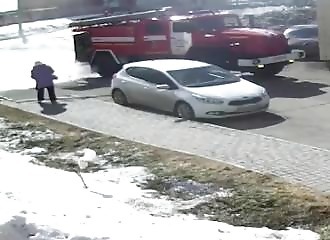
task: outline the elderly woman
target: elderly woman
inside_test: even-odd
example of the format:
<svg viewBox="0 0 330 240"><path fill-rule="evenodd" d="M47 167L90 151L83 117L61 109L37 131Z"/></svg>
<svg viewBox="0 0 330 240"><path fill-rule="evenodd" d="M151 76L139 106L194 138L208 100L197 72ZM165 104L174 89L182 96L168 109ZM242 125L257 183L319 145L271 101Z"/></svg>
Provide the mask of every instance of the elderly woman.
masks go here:
<svg viewBox="0 0 330 240"><path fill-rule="evenodd" d="M47 89L49 97L52 103L56 103L56 97L53 80L58 78L54 75L54 70L49 66L39 61L35 62L34 66L31 72L31 78L33 78L36 82L36 86L38 103L41 103L44 99L44 93L45 89Z"/></svg>

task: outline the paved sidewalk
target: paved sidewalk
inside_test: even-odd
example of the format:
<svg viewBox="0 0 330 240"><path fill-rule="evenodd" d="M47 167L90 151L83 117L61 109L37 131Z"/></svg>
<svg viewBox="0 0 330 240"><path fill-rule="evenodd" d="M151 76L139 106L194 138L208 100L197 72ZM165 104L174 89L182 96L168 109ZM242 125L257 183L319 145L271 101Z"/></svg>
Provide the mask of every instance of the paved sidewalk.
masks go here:
<svg viewBox="0 0 330 240"><path fill-rule="evenodd" d="M53 112L51 118L122 138L180 151L194 154L240 166L253 170L277 175L291 181L296 181L328 194L330 190L330 151L250 133L197 122L178 122L176 118L146 112L120 106L107 102L95 99L74 99L67 102L66 111ZM4 101L4 104L39 114L41 110L40 106L34 102L17 103Z"/></svg>

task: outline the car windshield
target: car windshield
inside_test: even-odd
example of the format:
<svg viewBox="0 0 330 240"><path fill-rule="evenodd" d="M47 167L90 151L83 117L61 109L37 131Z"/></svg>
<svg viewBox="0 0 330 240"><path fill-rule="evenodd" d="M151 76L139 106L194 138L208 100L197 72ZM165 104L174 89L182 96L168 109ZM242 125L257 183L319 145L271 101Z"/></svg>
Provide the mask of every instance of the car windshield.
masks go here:
<svg viewBox="0 0 330 240"><path fill-rule="evenodd" d="M202 87L209 86L222 85L241 81L239 80L241 79L228 71L216 66L211 65L209 66L202 67L187 69L183 69L179 70L169 71L167 72L181 85L187 87Z"/></svg>

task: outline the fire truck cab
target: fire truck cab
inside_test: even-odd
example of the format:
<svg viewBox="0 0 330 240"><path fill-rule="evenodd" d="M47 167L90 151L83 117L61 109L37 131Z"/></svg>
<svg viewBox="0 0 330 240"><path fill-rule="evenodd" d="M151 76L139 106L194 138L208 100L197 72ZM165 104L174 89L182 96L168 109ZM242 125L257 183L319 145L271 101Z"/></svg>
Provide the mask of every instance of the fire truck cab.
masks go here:
<svg viewBox="0 0 330 240"><path fill-rule="evenodd" d="M94 19L71 23L76 33L74 40L77 61L89 61L93 70L104 76L108 76L119 70L124 63L135 61L160 58L185 58L198 60L218 65L226 69L265 75L274 75L282 71L284 67L298 59L304 58L304 51L290 50L286 38L281 34L266 30L243 27L238 16L233 14L209 11L190 12L184 15L173 14L164 9L145 12L113 16L105 18Z"/></svg>

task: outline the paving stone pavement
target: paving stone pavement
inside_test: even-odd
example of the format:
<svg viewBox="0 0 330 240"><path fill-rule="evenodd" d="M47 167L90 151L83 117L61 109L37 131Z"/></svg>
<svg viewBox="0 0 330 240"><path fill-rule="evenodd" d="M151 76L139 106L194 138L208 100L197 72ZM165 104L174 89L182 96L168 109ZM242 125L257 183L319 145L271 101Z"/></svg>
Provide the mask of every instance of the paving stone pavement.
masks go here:
<svg viewBox="0 0 330 240"><path fill-rule="evenodd" d="M224 162L256 171L273 174L288 180L298 182L327 194L330 194L330 151L274 138L203 123L186 121L180 122L174 117L156 114L116 105L110 102L106 102L96 99L74 99L65 101L66 109L49 109L45 116L114 136L169 149L193 154ZM34 102L27 102L17 103L3 100L4 104L42 115L40 106Z"/></svg>

